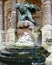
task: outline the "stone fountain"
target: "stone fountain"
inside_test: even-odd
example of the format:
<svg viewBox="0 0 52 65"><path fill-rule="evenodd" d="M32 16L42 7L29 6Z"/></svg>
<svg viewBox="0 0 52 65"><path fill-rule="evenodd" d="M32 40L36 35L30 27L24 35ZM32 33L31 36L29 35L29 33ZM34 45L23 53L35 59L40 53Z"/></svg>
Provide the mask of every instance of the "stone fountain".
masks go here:
<svg viewBox="0 0 52 65"><path fill-rule="evenodd" d="M46 51L48 50L46 50L41 46L37 46L36 44L38 43L34 41L38 41L37 40L38 35L37 38L35 35L35 38L33 34L34 34L33 30L34 32L34 29L38 27L39 28L40 28L38 24L37 25L36 21L33 20L35 19L33 19L31 14L35 12L36 14L36 11L40 8L35 5L27 3L29 2L25 2L22 4L18 3L16 6L17 10L18 9L20 13L20 19L18 20L20 20L18 24L18 32L17 30L18 34L18 38L16 42L14 43L11 42L10 44L8 43L7 43L5 48L1 50L0 51L0 60L5 61L6 61L10 62L8 61L13 62L23 62L21 63L25 62L29 62L33 65L33 64L38 65L45 65L45 61L46 57L50 54Z"/></svg>

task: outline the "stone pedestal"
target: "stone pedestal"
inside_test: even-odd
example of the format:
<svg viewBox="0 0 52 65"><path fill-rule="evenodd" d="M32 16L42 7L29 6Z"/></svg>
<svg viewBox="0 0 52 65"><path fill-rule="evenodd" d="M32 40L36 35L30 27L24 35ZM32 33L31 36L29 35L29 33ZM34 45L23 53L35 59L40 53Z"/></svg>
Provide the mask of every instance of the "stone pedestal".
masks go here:
<svg viewBox="0 0 52 65"><path fill-rule="evenodd" d="M6 34L6 45L14 45L16 41L16 33L15 35L16 30L11 28L9 29L8 30Z"/></svg>

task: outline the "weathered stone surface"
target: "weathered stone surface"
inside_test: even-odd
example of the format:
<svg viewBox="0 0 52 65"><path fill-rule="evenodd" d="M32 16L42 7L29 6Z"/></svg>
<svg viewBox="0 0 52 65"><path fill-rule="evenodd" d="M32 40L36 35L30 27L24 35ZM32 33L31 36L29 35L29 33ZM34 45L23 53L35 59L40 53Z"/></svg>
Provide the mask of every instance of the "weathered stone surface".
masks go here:
<svg viewBox="0 0 52 65"><path fill-rule="evenodd" d="M0 15L0 30L4 29L3 28L3 26L2 15Z"/></svg>
<svg viewBox="0 0 52 65"><path fill-rule="evenodd" d="M50 0L47 0L43 2L43 22L44 26L46 24L51 24L51 4Z"/></svg>
<svg viewBox="0 0 52 65"><path fill-rule="evenodd" d="M10 9L12 9L11 18L11 26L12 28L16 28L16 10L15 6L16 4L16 0L11 0L11 4L12 8Z"/></svg>
<svg viewBox="0 0 52 65"><path fill-rule="evenodd" d="M50 0L44 0L42 1L43 5L43 21L44 27L42 29L42 44L44 47L44 48L48 50L48 52L52 53L51 52L52 52L51 49L52 51L52 44L50 45L49 43L48 45L49 41L47 44L46 40L49 39L51 39L52 37L52 33L51 35L52 31L52 27L51 23L52 25L51 20L51 4ZM51 55L47 58L45 63L47 64L45 65L52 65L52 60L51 62L52 56L52 54L51 54L49 54Z"/></svg>
<svg viewBox="0 0 52 65"><path fill-rule="evenodd" d="M9 28L11 29L8 29L6 36L6 45L13 45L15 43L16 37L15 39L16 35L15 37L15 31L17 30L13 29Z"/></svg>
<svg viewBox="0 0 52 65"><path fill-rule="evenodd" d="M27 46L28 47L29 46L30 47L35 45L33 41L32 40L31 36L28 34L30 33L24 32L23 36L20 38L18 40L15 44L15 46L19 47L17 46L21 47L20 46L24 47Z"/></svg>
<svg viewBox="0 0 52 65"><path fill-rule="evenodd" d="M52 65L52 54L50 54L51 55L47 58L46 59L46 63L45 61L46 65Z"/></svg>
<svg viewBox="0 0 52 65"><path fill-rule="evenodd" d="M10 27L12 28L16 28L16 11L12 11L10 23Z"/></svg>
<svg viewBox="0 0 52 65"><path fill-rule="evenodd" d="M42 44L46 44L46 40L52 38L52 34L51 36L52 30L52 26L50 25L44 25L46 26L42 27L41 32L42 30Z"/></svg>
<svg viewBox="0 0 52 65"><path fill-rule="evenodd" d="M32 32L34 29L35 28L34 24L27 20L23 21L19 21L18 24L18 28L17 33L18 31L18 36L19 38L23 36L24 32L26 32L30 34L32 36L33 36Z"/></svg>

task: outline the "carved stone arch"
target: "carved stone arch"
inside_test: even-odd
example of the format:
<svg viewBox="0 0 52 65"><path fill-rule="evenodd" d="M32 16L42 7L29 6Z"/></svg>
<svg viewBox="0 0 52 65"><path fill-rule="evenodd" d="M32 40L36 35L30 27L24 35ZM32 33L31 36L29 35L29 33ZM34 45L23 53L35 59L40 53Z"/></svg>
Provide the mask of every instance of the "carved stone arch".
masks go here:
<svg viewBox="0 0 52 65"><path fill-rule="evenodd" d="M26 0L17 0L18 3L22 3Z"/></svg>
<svg viewBox="0 0 52 65"><path fill-rule="evenodd" d="M25 1L29 2L31 4L35 4L40 7L41 7L42 3L42 1L40 0L17 0L17 2L22 3Z"/></svg>
<svg viewBox="0 0 52 65"><path fill-rule="evenodd" d="M33 18L36 19L37 23L42 27L43 25L43 21L42 23L43 19L43 15L41 5L42 7L42 0L17 0L18 3L24 3L22 2L26 1L31 4L35 4L40 7L40 11L38 11L38 13L33 15Z"/></svg>
<svg viewBox="0 0 52 65"><path fill-rule="evenodd" d="M42 3L42 1L40 0L24 0L30 3L31 4L35 4L40 7L41 7Z"/></svg>

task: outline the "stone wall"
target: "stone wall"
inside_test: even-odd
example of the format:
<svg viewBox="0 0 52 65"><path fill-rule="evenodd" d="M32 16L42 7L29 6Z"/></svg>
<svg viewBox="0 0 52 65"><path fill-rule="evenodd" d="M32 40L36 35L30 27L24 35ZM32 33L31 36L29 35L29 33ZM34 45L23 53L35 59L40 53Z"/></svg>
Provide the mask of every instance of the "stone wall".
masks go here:
<svg viewBox="0 0 52 65"><path fill-rule="evenodd" d="M42 28L43 24L43 16L42 11L38 11L37 13L33 15L34 21L35 19L39 26L40 25Z"/></svg>
<svg viewBox="0 0 52 65"><path fill-rule="evenodd" d="M6 2L5 3L5 29L6 31L9 27L9 17L11 13L10 14L11 6L11 1L10 0Z"/></svg>
<svg viewBox="0 0 52 65"><path fill-rule="evenodd" d="M26 0L17 0L18 3L22 3Z"/></svg>
<svg viewBox="0 0 52 65"><path fill-rule="evenodd" d="M2 3L0 1L0 15L2 15Z"/></svg>

